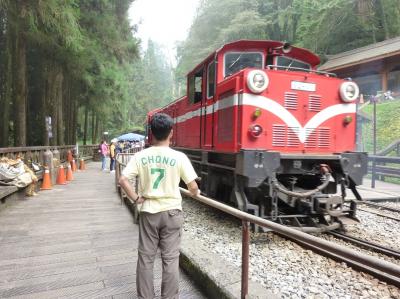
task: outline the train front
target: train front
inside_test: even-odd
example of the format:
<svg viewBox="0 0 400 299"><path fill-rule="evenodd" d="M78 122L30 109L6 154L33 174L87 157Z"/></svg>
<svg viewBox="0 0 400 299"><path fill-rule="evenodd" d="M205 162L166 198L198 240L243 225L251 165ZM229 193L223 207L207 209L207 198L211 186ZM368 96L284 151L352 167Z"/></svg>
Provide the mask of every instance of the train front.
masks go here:
<svg viewBox="0 0 400 299"><path fill-rule="evenodd" d="M355 152L356 134L356 104L359 94L358 86L353 81L338 79L332 74L317 71L318 57L306 50L283 44L269 49L265 57L260 57L261 53L254 52L225 54L225 73L242 61L253 67L242 69L240 76L242 90L237 95L241 110L241 132L239 142L240 148L235 172L246 178L246 193L251 203L261 206L260 214L264 217L295 226L335 228L341 223L350 223L349 219L355 219L356 206L353 200L346 203L346 189L352 190L356 197L359 197L355 186L361 184L367 169L367 157L365 153ZM256 67L258 63L265 66L260 68Z"/></svg>

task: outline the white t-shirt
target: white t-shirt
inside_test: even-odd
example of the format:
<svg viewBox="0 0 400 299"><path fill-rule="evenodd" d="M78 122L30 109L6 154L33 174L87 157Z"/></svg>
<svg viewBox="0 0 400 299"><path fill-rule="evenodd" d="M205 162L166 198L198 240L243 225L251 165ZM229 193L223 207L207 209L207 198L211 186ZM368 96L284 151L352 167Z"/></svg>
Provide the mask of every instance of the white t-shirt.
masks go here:
<svg viewBox="0 0 400 299"><path fill-rule="evenodd" d="M132 180L135 176L139 176L139 188L138 193L146 199L142 205L141 212L156 213L173 209L177 209L182 210L182 198L179 189L179 183L181 179L187 184L195 180L197 176L189 159L184 153L174 150L168 147L154 146L139 152L134 155L121 174Z"/></svg>

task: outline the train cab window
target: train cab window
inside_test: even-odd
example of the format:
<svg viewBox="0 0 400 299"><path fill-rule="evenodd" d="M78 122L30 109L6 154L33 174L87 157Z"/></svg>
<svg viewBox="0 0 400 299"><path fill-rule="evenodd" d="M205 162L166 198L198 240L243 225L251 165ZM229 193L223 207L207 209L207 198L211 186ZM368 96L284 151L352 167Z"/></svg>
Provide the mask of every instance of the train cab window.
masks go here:
<svg viewBox="0 0 400 299"><path fill-rule="evenodd" d="M188 91L189 99L190 103L196 103L201 101L202 97L202 89L203 73L203 69L202 69L193 74L187 79L189 80L188 85L189 90Z"/></svg>
<svg viewBox="0 0 400 299"><path fill-rule="evenodd" d="M310 70L311 68L310 64L304 62L288 57L282 56L278 56L276 59L276 65L282 67L283 67L283 69L287 68L287 70L291 71L295 71L299 69L301 69Z"/></svg>
<svg viewBox="0 0 400 299"><path fill-rule="evenodd" d="M210 98L214 96L215 84L215 62L213 62L208 65L207 74L207 98Z"/></svg>
<svg viewBox="0 0 400 299"><path fill-rule="evenodd" d="M258 52L230 52L225 54L224 61L224 77L227 77L247 67L252 68L263 68L263 54Z"/></svg>

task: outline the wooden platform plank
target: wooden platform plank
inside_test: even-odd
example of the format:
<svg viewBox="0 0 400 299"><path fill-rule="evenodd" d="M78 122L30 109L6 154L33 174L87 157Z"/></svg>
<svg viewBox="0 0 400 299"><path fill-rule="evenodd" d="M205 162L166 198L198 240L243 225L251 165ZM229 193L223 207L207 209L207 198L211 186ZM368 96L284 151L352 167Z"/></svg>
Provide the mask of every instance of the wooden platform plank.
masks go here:
<svg viewBox="0 0 400 299"><path fill-rule="evenodd" d="M65 186L54 186L52 190L40 192L40 196L21 201L0 211L0 298L128 298L136 295L136 269L138 234L138 228L133 222L131 214L120 202L114 187L114 176L100 171L100 163L89 163L87 171L74 173L75 180ZM190 295L194 298L203 298L199 292L193 287L184 274L181 274L182 299ZM161 262L158 256L155 266L156 294L160 295Z"/></svg>

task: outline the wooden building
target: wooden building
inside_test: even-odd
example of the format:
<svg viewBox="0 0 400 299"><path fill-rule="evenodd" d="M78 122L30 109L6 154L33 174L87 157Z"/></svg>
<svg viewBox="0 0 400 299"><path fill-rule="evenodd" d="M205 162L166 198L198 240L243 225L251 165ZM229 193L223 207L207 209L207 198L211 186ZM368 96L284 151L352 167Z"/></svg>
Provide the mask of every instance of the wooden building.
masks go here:
<svg viewBox="0 0 400 299"><path fill-rule="evenodd" d="M385 92L390 91L396 96L400 96L400 36L377 43L328 57L328 61L321 66L319 70L335 73L341 78L345 78L350 77L359 85L361 94L366 98Z"/></svg>

